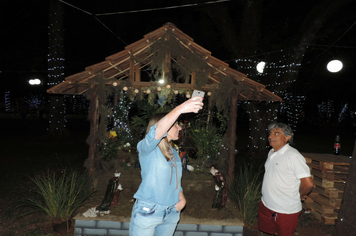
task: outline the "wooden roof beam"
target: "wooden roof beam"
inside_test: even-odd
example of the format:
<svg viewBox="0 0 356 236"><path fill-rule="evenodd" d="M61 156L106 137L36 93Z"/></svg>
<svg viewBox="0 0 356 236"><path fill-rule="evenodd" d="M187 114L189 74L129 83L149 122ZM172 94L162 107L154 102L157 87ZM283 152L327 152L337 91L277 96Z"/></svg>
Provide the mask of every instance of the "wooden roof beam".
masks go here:
<svg viewBox="0 0 356 236"><path fill-rule="evenodd" d="M208 66L212 68L220 73L224 75L227 75L224 71L219 69L219 68L216 67L212 64L208 62L206 62Z"/></svg>
<svg viewBox="0 0 356 236"><path fill-rule="evenodd" d="M209 75L208 77L212 80L217 83L221 83L221 80L218 76L214 75Z"/></svg>
<svg viewBox="0 0 356 236"><path fill-rule="evenodd" d="M143 87L162 87L159 85L155 82L147 82L139 81L135 81L131 83L131 86L136 88ZM172 89L180 88L181 89L194 89L196 85L184 83L172 83L170 84ZM210 90L210 86L208 85L206 85L202 87L202 89L207 91ZM114 81L113 81L111 81L105 84L108 86L114 86L112 85ZM122 80L118 81L115 81L115 82L119 84L124 81Z"/></svg>
<svg viewBox="0 0 356 236"><path fill-rule="evenodd" d="M126 50L132 53L132 55L137 55L148 49L153 43L154 42L149 42L149 41L145 39L142 39L138 41L137 42L132 44L125 47Z"/></svg>
<svg viewBox="0 0 356 236"><path fill-rule="evenodd" d="M90 74L97 74L98 72L103 70L110 66L110 64L106 61L104 61L87 67L86 66L85 71L86 71Z"/></svg>
<svg viewBox="0 0 356 236"><path fill-rule="evenodd" d="M209 56L204 60L206 61L211 64L212 64L220 70L225 71L229 66L229 64L220 60L215 57L210 55L211 56Z"/></svg>
<svg viewBox="0 0 356 236"><path fill-rule="evenodd" d="M114 66L121 63L121 61L125 60L128 56L127 50L122 50L124 51L121 51L117 53L112 55L105 58L105 60L109 62Z"/></svg>
<svg viewBox="0 0 356 236"><path fill-rule="evenodd" d="M166 32L165 28L167 27L165 26L163 26L155 30L150 32L150 33L144 35L144 38L147 40L151 41L152 39L156 39L162 37Z"/></svg>
<svg viewBox="0 0 356 236"><path fill-rule="evenodd" d="M194 42L189 42L191 43L187 46L190 48L195 52L200 52L199 54L203 55L204 57L212 55L211 54L211 52L202 47Z"/></svg>
<svg viewBox="0 0 356 236"><path fill-rule="evenodd" d="M233 77L244 77L242 78L248 79L247 75L231 68L230 67L226 67L226 68L225 72L229 75Z"/></svg>
<svg viewBox="0 0 356 236"><path fill-rule="evenodd" d="M239 97L239 100L248 100L247 97L240 93L238 97ZM241 99L242 98L244 99Z"/></svg>

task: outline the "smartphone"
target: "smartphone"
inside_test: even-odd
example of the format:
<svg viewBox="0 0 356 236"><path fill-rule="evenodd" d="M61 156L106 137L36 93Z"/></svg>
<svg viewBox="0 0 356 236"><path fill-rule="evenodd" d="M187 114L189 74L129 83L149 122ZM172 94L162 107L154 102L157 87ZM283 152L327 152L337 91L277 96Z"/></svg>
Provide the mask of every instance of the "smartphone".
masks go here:
<svg viewBox="0 0 356 236"><path fill-rule="evenodd" d="M205 92L203 91L198 90L194 90L192 94L192 98L195 97L200 97L204 99Z"/></svg>

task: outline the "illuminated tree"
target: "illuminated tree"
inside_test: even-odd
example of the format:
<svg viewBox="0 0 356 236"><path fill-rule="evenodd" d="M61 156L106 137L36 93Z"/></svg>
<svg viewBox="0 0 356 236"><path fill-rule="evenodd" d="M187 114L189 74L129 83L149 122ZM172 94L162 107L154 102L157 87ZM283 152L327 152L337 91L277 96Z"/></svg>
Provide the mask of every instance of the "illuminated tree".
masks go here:
<svg viewBox="0 0 356 236"><path fill-rule="evenodd" d="M63 11L63 6L61 2L55 0L51 0L49 6L50 4L49 15L49 33L48 66L48 81L47 85L51 87L64 81L64 44ZM65 100L65 96L61 95L49 95L49 130L51 134L61 136L65 131L66 123Z"/></svg>

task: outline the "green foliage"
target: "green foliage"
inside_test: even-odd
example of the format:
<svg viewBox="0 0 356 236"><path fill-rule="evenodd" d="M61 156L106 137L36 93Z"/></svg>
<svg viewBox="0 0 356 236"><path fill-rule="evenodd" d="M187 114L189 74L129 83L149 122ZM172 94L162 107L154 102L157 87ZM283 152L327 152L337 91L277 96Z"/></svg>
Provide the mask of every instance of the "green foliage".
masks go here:
<svg viewBox="0 0 356 236"><path fill-rule="evenodd" d="M188 132L190 136L190 137L194 144L196 149L197 149L197 158L204 160L202 161L209 160L217 160L219 156L219 148L221 144L222 138L222 136L218 129L214 125L210 124L207 125L203 124L196 123L191 126L191 127Z"/></svg>
<svg viewBox="0 0 356 236"><path fill-rule="evenodd" d="M155 114L160 113L168 112L172 109L167 103L167 106L160 106L157 104L152 105L147 101L143 100L138 103L138 110L139 108L138 114L132 118L131 125L134 126L144 128L145 130L150 120Z"/></svg>
<svg viewBox="0 0 356 236"><path fill-rule="evenodd" d="M116 137L107 137L106 136L100 145L99 150L103 158L103 160L108 161L117 158L119 154L120 149L124 144L124 140L120 139Z"/></svg>
<svg viewBox="0 0 356 236"><path fill-rule="evenodd" d="M216 114L216 118L218 121L217 123L219 124L218 129L221 134L225 133L226 130L228 126L229 117L227 115L223 115L223 114L217 112Z"/></svg>
<svg viewBox="0 0 356 236"><path fill-rule="evenodd" d="M24 197L19 200L14 202L14 208L18 210L27 209L19 216L23 216L37 212L43 212L53 219L65 221L71 219L86 200L90 197L92 193L90 189L91 183L91 179L86 172L80 172L71 168L65 169L60 173L52 173L48 170L47 174L43 173L32 178L30 178L32 187L27 194L20 194Z"/></svg>
<svg viewBox="0 0 356 236"><path fill-rule="evenodd" d="M261 184L262 184L260 176L262 172L262 164L256 169L254 165L243 164L245 165L240 166L239 170L236 174L233 182L230 186L230 195L233 201L237 203L242 214L242 219L245 225L255 225L257 220L258 211L258 207L261 196Z"/></svg>

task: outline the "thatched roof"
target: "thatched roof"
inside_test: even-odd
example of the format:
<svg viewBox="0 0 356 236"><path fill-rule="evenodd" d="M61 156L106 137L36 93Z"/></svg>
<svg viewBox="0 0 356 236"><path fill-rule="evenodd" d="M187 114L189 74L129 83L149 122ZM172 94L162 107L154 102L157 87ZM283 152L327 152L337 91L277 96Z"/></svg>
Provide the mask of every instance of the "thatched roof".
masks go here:
<svg viewBox="0 0 356 236"><path fill-rule="evenodd" d="M167 41L169 37L177 40L179 46L184 53L185 60L189 62L187 58L193 55L201 60L205 68L203 72L207 74L207 78L203 85L200 84L199 89L208 91L211 86L215 86L220 84L224 78L231 78L239 87L238 94L239 92L238 100L268 101L283 101L280 97L267 90L264 85L250 79L244 74L229 67L227 63L220 60L212 56L211 52L196 44L193 39L184 33L171 23L166 23L165 25L147 34L140 40L125 47L124 50L105 58L105 61L86 67L85 71L66 77L65 81L47 90L48 93L78 95L84 94L90 88L90 80L100 73L105 80L105 86L109 87L116 86L126 80L130 81L130 87L135 88L148 88L153 86L157 86L156 82L148 81L141 81L141 69L149 65L155 60L152 49L153 46L158 40ZM190 71L190 80L182 82L173 81L170 85L172 88L187 89L191 90L197 88L196 84L201 78L195 75L194 71ZM170 58L169 47L165 48ZM177 58L171 58L177 62ZM170 36L166 37L169 31Z"/></svg>

